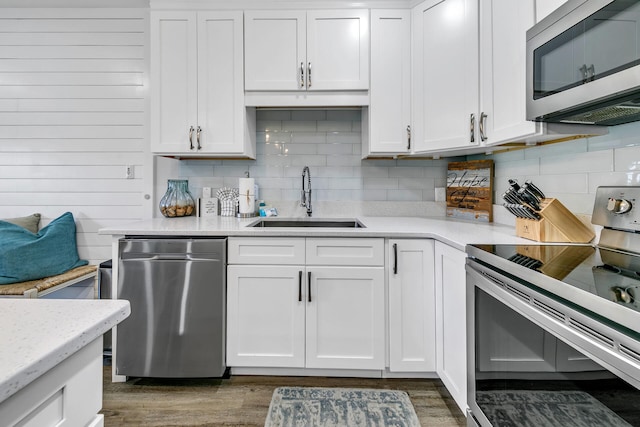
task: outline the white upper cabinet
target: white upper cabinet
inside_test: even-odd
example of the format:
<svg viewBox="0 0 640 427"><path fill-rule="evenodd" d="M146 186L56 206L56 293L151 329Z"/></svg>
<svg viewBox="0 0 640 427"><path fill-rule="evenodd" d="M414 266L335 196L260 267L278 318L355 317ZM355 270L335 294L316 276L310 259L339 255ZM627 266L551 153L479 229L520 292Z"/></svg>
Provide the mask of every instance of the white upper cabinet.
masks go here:
<svg viewBox="0 0 640 427"><path fill-rule="evenodd" d="M477 41L478 21L478 2L473 0L428 0L413 9L414 75L413 82L414 152L441 152L459 148L467 148L477 146L481 140L476 131L478 116L478 45Z"/></svg>
<svg viewBox="0 0 640 427"><path fill-rule="evenodd" d="M245 90L293 90L304 89L306 62L306 11L246 11L244 16L245 22Z"/></svg>
<svg viewBox="0 0 640 427"><path fill-rule="evenodd" d="M245 11L245 91L312 91L365 90L369 89L369 10L344 10L286 11Z"/></svg>
<svg viewBox="0 0 640 427"><path fill-rule="evenodd" d="M371 11L371 72L370 105L368 110L363 111L363 126L367 126L368 144L363 140L363 157L379 155L409 154L411 148L411 40L410 9L382 9Z"/></svg>
<svg viewBox="0 0 640 427"><path fill-rule="evenodd" d="M480 101L478 131L481 141L485 145L492 145L516 139L525 138L535 135L539 130L540 124L526 120L526 32L534 23L534 7L533 0L482 0L480 14Z"/></svg>
<svg viewBox="0 0 640 427"><path fill-rule="evenodd" d="M205 12L151 12L151 137L152 151L159 154L193 156L222 156L255 157L255 137L253 111L244 107L243 73L243 27L242 12L230 11Z"/></svg>
<svg viewBox="0 0 640 427"><path fill-rule="evenodd" d="M484 151L490 151L489 147L512 142L529 143L589 134L602 134L604 129L577 125L537 123L526 120L526 31L535 24L535 18L549 13L564 2L560 0L535 1L531 0L427 0L413 9L412 27L414 73L412 78L414 138L412 153L439 153L463 154Z"/></svg>

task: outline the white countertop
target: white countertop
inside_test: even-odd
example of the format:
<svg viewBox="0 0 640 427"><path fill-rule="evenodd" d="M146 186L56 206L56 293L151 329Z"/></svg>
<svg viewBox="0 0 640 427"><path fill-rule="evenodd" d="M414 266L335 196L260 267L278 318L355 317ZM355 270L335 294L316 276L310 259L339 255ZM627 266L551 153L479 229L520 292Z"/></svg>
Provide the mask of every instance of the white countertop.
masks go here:
<svg viewBox="0 0 640 427"><path fill-rule="evenodd" d="M514 227L492 223L479 223L442 217L373 217L359 216L357 217L367 228L274 228L253 228L247 226L260 218L239 219L232 217L217 217L207 218L190 217L174 218L158 218L140 221L100 230L100 234L150 236L272 236L327 237L376 237L399 238L433 238L463 251L466 244L498 244L502 243L517 244L531 244L536 242L516 237ZM277 219L287 219L282 216Z"/></svg>
<svg viewBox="0 0 640 427"><path fill-rule="evenodd" d="M119 300L66 300L24 299L0 299L0 375L0 403L100 336L130 315L129 301Z"/></svg>

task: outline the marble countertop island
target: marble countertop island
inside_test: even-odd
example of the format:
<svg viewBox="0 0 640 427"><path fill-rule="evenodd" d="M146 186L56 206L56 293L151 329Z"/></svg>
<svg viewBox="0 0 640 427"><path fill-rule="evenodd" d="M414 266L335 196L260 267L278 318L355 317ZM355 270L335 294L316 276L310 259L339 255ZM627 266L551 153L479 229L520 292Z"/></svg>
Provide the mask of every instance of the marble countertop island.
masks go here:
<svg viewBox="0 0 640 427"><path fill-rule="evenodd" d="M56 300L34 299L0 299L0 374L0 402L4 401L74 354L130 315L129 301L117 300Z"/></svg>
<svg viewBox="0 0 640 427"><path fill-rule="evenodd" d="M294 227L278 228L274 227L256 228L249 226L260 218L239 219L234 217L224 217L218 216L209 218L188 217L176 218L156 218L99 230L101 234L136 236L236 236L305 237L375 237L398 238L432 238L463 251L467 244L497 244L501 243L518 244L532 244L532 241L516 237L514 227L493 223L479 223L452 219L444 217L376 217L358 216L357 218L367 228L328 228ZM282 216L277 219L287 219Z"/></svg>

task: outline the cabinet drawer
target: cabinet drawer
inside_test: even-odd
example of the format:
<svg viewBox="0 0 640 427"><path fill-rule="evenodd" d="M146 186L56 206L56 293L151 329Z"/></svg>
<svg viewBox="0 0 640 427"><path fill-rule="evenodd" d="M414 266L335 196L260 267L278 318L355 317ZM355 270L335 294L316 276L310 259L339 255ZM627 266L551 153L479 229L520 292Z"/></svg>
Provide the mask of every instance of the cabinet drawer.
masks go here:
<svg viewBox="0 0 640 427"><path fill-rule="evenodd" d="M257 238L229 238L228 243L228 264L266 264L303 265L305 262L305 238L281 238L259 237Z"/></svg>
<svg viewBox="0 0 640 427"><path fill-rule="evenodd" d="M384 266L384 239L356 238L306 238L306 265L312 265L367 266Z"/></svg>

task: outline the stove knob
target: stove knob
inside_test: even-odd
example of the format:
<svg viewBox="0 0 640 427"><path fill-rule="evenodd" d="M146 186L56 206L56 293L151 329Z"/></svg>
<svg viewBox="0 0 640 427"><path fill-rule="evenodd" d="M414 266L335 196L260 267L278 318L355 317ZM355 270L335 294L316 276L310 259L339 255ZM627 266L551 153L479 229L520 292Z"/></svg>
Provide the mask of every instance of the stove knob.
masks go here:
<svg viewBox="0 0 640 427"><path fill-rule="evenodd" d="M608 200L607 209L615 214L622 214L626 213L631 210L632 204L628 200L622 199L609 198Z"/></svg>

